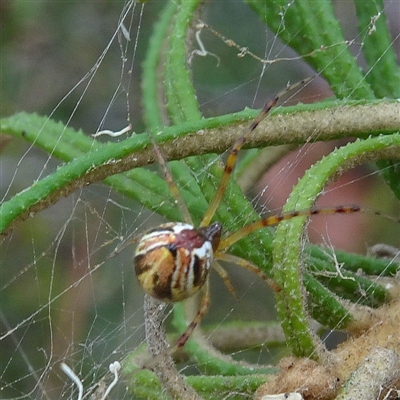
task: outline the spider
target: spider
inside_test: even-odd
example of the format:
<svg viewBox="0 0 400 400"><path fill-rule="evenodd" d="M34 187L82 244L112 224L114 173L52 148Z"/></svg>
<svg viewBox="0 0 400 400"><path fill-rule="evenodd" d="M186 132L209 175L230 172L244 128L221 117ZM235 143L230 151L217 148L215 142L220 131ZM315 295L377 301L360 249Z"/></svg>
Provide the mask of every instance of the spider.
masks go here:
<svg viewBox="0 0 400 400"><path fill-rule="evenodd" d="M192 219L160 149L151 134L149 135L158 161L162 168L164 176L183 216L185 222L172 222L163 224L145 233L139 241L134 256L135 273L141 286L146 293L164 302L179 302L189 298L201 290L202 294L199 308L196 315L185 331L178 339L175 348L183 347L196 327L207 313L210 304L209 281L209 273L212 267L219 274L230 292L235 293L227 273L217 260L231 262L253 272L269 284L275 292L281 290L270 277L249 261L225 252L229 247L247 235L261 228L275 225L282 221L301 216L308 216L320 214L351 213L361 211L359 206L343 206L332 208L314 208L300 211L284 212L261 219L247 225L235 232L224 237L222 224L218 222L211 222L222 200L230 178L236 164L238 153L245 144L248 137L257 127L284 94L308 82L311 78L307 78L286 88L265 104L261 111L241 137L236 141L228 153L219 185L198 228L193 226Z"/></svg>

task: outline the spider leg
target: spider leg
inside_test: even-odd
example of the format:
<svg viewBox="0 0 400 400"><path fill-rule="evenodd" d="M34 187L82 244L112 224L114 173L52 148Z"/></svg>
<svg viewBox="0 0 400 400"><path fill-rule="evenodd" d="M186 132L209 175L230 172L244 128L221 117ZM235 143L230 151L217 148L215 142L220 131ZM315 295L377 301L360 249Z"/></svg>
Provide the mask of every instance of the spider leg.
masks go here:
<svg viewBox="0 0 400 400"><path fill-rule="evenodd" d="M162 361L165 354L171 356L178 350L184 346L196 327L207 313L210 303L209 280L208 278L202 288L202 295L200 305L196 315L183 334L182 334L174 345L164 352L163 348L162 352L145 361L141 367L152 370Z"/></svg>
<svg viewBox="0 0 400 400"><path fill-rule="evenodd" d="M315 215L345 214L360 212L362 209L358 206L337 206L339 207L325 208L314 208L296 211L282 212L256 221L247 225L230 235L221 240L218 249L218 255L239 240L253 232L264 227L273 226L284 220L289 220L294 218L303 216L307 217Z"/></svg>
<svg viewBox="0 0 400 400"><path fill-rule="evenodd" d="M221 253L217 252L214 257L224 261L236 264L256 274L262 279L276 292L280 292L281 288L269 277L259 268L252 263L240 257L222 252Z"/></svg>
<svg viewBox="0 0 400 400"><path fill-rule="evenodd" d="M200 225L200 227L208 226L212 219L223 197L229 181L229 179L237 161L238 153L245 144L250 134L256 129L259 124L269 113L283 95L292 90L306 83L312 79L312 76L296 83L288 87L284 90L280 92L271 100L267 102L259 114L253 121L250 126L238 140L234 144L228 154L225 164L224 170L217 190L208 208Z"/></svg>
<svg viewBox="0 0 400 400"><path fill-rule="evenodd" d="M193 331L207 313L210 303L209 279L207 279L202 289L203 293L198 311L195 317L186 330L179 338L175 346L170 350L173 352L178 349L184 346L189 338Z"/></svg>
<svg viewBox="0 0 400 400"><path fill-rule="evenodd" d="M166 161L166 158L163 154L161 149L158 145L153 136L152 133L148 133L151 142L158 161L163 171L163 174L168 185L170 191L182 215L184 221L192 225L193 223L191 216L187 207L180 192L178 187L173 179L171 171Z"/></svg>
<svg viewBox="0 0 400 400"><path fill-rule="evenodd" d="M228 274L224 268L215 260L213 262L213 267L223 280L225 285L230 293L236 298L237 298L234 288L231 282Z"/></svg>

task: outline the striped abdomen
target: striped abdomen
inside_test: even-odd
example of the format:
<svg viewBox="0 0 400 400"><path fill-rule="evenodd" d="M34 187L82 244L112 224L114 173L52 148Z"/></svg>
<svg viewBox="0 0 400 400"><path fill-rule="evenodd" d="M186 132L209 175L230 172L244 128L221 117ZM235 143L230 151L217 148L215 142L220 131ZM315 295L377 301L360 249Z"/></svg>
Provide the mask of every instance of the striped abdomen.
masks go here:
<svg viewBox="0 0 400 400"><path fill-rule="evenodd" d="M210 227L197 229L187 223L168 223L160 226L156 229L150 231L143 236L137 247L134 258L135 272L140 284L146 293L158 299L169 302L177 302L193 296L204 284L210 270L213 258L213 251L218 245L221 232L220 224L211 224Z"/></svg>

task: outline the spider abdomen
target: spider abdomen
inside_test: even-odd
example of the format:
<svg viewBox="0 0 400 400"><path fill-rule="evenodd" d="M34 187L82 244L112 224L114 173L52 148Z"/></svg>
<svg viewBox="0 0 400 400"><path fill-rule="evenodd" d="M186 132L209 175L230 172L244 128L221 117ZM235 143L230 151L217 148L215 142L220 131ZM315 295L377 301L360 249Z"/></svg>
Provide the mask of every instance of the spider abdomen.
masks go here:
<svg viewBox="0 0 400 400"><path fill-rule="evenodd" d="M146 233L140 241L135 252L134 260L135 272L140 284L146 293L158 299L168 302L178 302L193 296L204 284L210 270L213 258L213 243L202 229L196 229L187 223L166 223Z"/></svg>

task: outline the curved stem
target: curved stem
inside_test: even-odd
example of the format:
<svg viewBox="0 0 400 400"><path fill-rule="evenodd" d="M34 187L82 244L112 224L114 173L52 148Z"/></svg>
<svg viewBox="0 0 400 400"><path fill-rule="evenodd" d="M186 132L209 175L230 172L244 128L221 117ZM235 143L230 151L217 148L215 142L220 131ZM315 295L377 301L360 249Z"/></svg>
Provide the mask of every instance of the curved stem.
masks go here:
<svg viewBox="0 0 400 400"><path fill-rule="evenodd" d="M305 295L302 284L302 277L305 263L301 256L304 245L302 240L302 236L306 218L302 217L283 222L277 228L274 243L273 257L274 261L274 277L277 284L283 290L276 294L278 312L290 347L296 356L309 357L316 359L321 358L323 346L314 336L308 325L308 317L305 305ZM373 158L400 158L400 134L395 134L388 136L383 136L354 142L336 150L312 166L294 188L283 210L306 209L312 207L318 196L327 182L335 178L345 170L353 167Z"/></svg>
<svg viewBox="0 0 400 400"><path fill-rule="evenodd" d="M107 178L107 183L128 195L137 199L151 209L156 210L163 204L136 186L135 180L143 175L142 184L147 183L153 187L164 187L163 196L168 198L168 189L162 179L148 172L131 172L126 176L111 176L154 162L154 154L147 134L133 136L119 143L111 143L104 145L71 128L67 128L62 124L34 114L21 113L0 120L1 132L22 138L44 149L62 160L70 162L9 200L3 202L0 208L0 231L3 235L11 226L42 210L81 187ZM280 108L272 112L270 117L263 121L249 140L248 147L258 147L266 144L273 145L285 143L304 143L314 137L319 140L328 140L347 136L360 137L382 133L388 134L400 130L400 121L399 116L400 104L396 102L378 101L371 104L360 102L342 104L334 102L321 105ZM249 120L255 117L259 111L247 110L242 112L215 118L204 119L178 126L164 128L158 142L168 160L184 158L190 155L213 152L220 153L228 149L247 126ZM206 209L199 204L206 204L198 195L188 196L188 201L194 201L194 206L190 208L195 221L200 221ZM162 210L169 218L179 220L179 215L167 204ZM211 187L206 198L212 197L214 191ZM279 115L283 110L285 115ZM204 140L205 134L209 140Z"/></svg>
<svg viewBox="0 0 400 400"><path fill-rule="evenodd" d="M283 0L270 1L266 0L245 0L281 39L301 55L312 54L304 58L325 77L338 98L373 99L374 95L354 57L350 52L349 45L343 35L339 22L335 17L332 2L328 0L311 1L307 0L298 0L290 2Z"/></svg>

